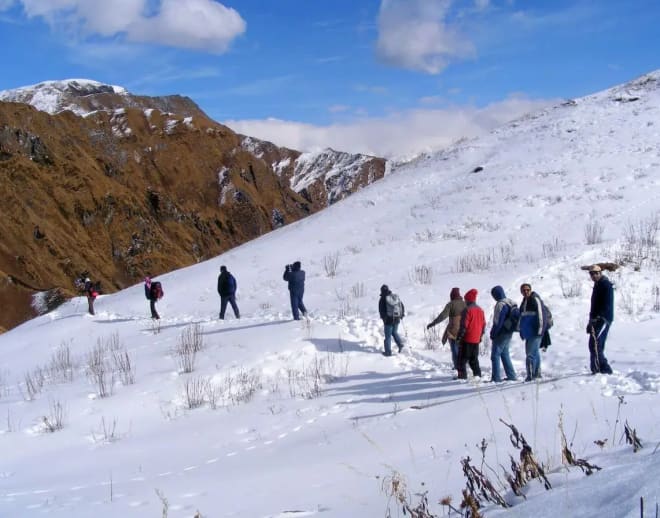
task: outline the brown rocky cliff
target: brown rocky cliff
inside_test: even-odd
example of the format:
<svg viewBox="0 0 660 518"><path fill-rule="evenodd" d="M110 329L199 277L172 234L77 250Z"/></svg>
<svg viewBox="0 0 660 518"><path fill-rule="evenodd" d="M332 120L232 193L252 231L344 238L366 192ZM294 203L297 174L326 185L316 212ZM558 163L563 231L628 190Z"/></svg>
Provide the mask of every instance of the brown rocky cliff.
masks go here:
<svg viewBox="0 0 660 518"><path fill-rule="evenodd" d="M3 223L0 244L0 327L9 328L35 314L29 303L34 289L61 288L65 295L72 295L74 277L86 269L94 279L101 280L106 292L136 283L146 272L155 275L215 256L228 249L322 208L324 204L311 202L290 189L286 178L276 175L266 163L241 147L239 137L227 128L208 119L201 113L187 117L139 107L96 112L83 118L66 111L52 116L24 104L0 102L0 217ZM33 236L36 225L43 237Z"/></svg>
<svg viewBox="0 0 660 518"><path fill-rule="evenodd" d="M327 206L343 199L363 187L383 177L387 168L387 161L382 158L360 154L351 154L331 149L310 153L305 153L287 148L277 146L272 143L247 136L240 136L243 148L258 156L268 166L288 182L292 189L314 205L322 205Z"/></svg>

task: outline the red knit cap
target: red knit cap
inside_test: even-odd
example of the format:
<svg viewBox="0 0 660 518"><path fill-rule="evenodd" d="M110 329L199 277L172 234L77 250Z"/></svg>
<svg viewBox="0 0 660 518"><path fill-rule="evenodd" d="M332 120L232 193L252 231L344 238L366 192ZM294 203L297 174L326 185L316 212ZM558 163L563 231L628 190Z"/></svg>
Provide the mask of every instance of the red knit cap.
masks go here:
<svg viewBox="0 0 660 518"><path fill-rule="evenodd" d="M465 301L468 302L474 303L477 299L478 291L475 289L469 289L471 290L467 291L464 297Z"/></svg>

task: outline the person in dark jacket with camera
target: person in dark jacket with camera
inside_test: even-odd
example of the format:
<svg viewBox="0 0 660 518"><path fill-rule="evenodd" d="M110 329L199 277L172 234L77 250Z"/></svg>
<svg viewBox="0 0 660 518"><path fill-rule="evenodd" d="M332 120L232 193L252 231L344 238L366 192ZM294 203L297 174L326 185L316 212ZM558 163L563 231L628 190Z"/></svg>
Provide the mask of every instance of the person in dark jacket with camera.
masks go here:
<svg viewBox="0 0 660 518"><path fill-rule="evenodd" d="M233 275L227 270L226 266L220 266L220 272L217 283L217 290L221 299L221 306L219 316L220 319L224 319L227 303L230 303L236 318L240 320L240 313L235 299L235 295L237 288L237 284Z"/></svg>
<svg viewBox="0 0 660 518"><path fill-rule="evenodd" d="M303 300L305 280L305 271L301 269L301 265L300 261L297 261L292 264L286 265L284 274L283 275L283 280L288 282L288 287L290 294L290 300L291 308L294 320L300 320L300 312L304 318L307 314L307 310L304 304Z"/></svg>
<svg viewBox="0 0 660 518"><path fill-rule="evenodd" d="M590 368L592 374L602 373L607 374L612 374L612 369L604 353L605 344L610 326L613 320L614 306L614 293L613 286L607 277L602 274L602 268L596 264L589 268L589 274L594 283L592 292L589 319L586 331L589 336Z"/></svg>

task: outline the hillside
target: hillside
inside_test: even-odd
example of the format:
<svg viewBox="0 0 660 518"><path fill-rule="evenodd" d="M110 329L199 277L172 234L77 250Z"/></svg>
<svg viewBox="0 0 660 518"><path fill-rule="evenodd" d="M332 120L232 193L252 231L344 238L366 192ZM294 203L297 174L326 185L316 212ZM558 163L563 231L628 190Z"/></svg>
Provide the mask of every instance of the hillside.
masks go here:
<svg viewBox="0 0 660 518"><path fill-rule="evenodd" d="M202 261L265 233L313 213L385 174L385 160L369 157L329 154L323 167L333 172L311 167L305 189L293 190L286 166L275 171L273 162L243 146L245 138L208 118L190 99L180 96L154 97L134 96L124 89L89 81L73 80L47 83L0 93L0 169L3 173L0 212L5 228L0 246L0 271L5 282L0 285L0 302L6 309L0 317L0 328L8 328L36 314L30 300L37 291L50 290L48 298L54 302L72 294L73 280L84 270L102 282L106 293L120 289L148 274L156 274ZM276 152L278 164L289 163L292 172L302 153L270 145ZM351 181L336 180L344 175Z"/></svg>
<svg viewBox="0 0 660 518"><path fill-rule="evenodd" d="M510 508L484 502L479 512L488 517L638 517L640 497L652 508L658 499L660 420L656 404L660 388L659 213L660 153L660 73L656 72L611 90L574 100L513 122L483 138L468 140L440 153L419 158L326 209L193 266L160 275L166 295L158 305L162 321L151 322L140 283L97 300L97 316L87 315L79 297L0 336L0 414L8 417L0 428L3 456L0 483L0 516L37 514L55 517L173 516L319 517L375 517L403 515L400 498L415 505L426 495L431 517L449 514L442 498L459 508L466 482L461 462L467 459L486 474ZM453 287L479 290L478 302L490 318L493 312L490 288L498 284L517 302L521 282L529 282L551 308L555 322L550 349L542 354L542 380L526 384L524 344L514 335L510 350L519 381L492 384L487 333L479 359L484 376L454 381L449 350L425 327L443 308ZM606 350L614 375L589 374L586 328L592 284L582 267L597 262L614 262L615 316ZM400 330L407 343L402 353L382 357L382 324L377 310L380 285L387 284L403 299L407 311ZM533 479L516 495L504 475L518 455L506 423L516 425L545 469L551 489ZM298 259L307 275L305 297L309 320L291 321L283 268ZM219 320L215 281L221 264L237 277L241 319ZM565 462L561 431L575 456L601 468L589 476ZM643 448L635 453L622 437L626 423L642 438ZM187 373L183 344L195 339L199 347ZM129 357L133 379L119 365Z"/></svg>

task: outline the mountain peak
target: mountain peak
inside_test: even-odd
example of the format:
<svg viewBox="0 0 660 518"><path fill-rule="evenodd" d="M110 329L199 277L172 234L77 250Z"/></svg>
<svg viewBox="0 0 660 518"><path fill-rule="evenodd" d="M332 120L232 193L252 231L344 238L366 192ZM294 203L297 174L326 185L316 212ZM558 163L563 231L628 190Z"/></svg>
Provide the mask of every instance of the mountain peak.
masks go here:
<svg viewBox="0 0 660 518"><path fill-rule="evenodd" d="M111 85L88 79L67 79L61 80L45 81L34 85L26 86L15 89L0 91L0 100L10 102L18 102L32 105L38 110L53 114L66 110L70 110L80 114L78 110L72 108L71 99L100 94L111 94L126 95L127 91L122 87Z"/></svg>

